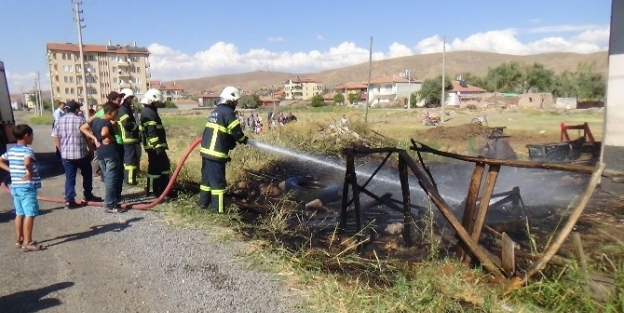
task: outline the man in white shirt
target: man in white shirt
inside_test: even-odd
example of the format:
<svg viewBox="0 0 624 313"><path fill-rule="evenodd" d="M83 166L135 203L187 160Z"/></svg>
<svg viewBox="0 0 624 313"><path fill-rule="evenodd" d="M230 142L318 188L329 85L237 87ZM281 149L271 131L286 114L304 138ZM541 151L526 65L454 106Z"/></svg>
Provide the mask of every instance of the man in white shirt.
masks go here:
<svg viewBox="0 0 624 313"><path fill-rule="evenodd" d="M65 105L67 105L63 102L60 102L57 108L54 110L53 115L53 121L52 128L54 128L54 126L58 119L66 113L65 109Z"/></svg>

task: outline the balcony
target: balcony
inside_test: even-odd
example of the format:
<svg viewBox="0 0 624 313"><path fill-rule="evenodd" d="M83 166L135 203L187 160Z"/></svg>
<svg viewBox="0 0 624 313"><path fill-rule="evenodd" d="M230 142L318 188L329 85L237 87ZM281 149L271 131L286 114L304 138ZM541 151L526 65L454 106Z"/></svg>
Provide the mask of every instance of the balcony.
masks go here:
<svg viewBox="0 0 624 313"><path fill-rule="evenodd" d="M117 63L118 66L121 67L128 67L130 66L130 62L123 60L118 60Z"/></svg>
<svg viewBox="0 0 624 313"><path fill-rule="evenodd" d="M119 77L130 77L131 75L131 73L129 72L124 71L120 71L118 74Z"/></svg>

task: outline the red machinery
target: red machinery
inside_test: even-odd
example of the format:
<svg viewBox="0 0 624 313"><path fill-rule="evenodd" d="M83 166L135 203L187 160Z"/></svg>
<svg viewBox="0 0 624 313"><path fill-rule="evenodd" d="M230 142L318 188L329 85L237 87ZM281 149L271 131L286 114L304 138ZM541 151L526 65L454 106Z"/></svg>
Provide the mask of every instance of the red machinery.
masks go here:
<svg viewBox="0 0 624 313"><path fill-rule="evenodd" d="M569 136L567 130L583 130L583 137L586 143L595 144L595 141L590 129L588 123L586 123L579 125L567 125L563 121L560 126L561 127L560 136L560 142L566 142L568 143L572 141Z"/></svg>

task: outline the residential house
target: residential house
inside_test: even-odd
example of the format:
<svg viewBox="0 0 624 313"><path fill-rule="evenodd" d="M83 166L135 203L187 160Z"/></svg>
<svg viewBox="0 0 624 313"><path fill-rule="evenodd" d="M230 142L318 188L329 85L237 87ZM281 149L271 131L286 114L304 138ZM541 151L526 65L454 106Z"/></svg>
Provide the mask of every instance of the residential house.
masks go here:
<svg viewBox="0 0 624 313"><path fill-rule="evenodd" d="M464 81L459 78L452 82L453 89L447 92L447 95L445 101L445 105L450 106L459 106L462 100L469 98L473 95L481 94L487 92L486 90L475 86L469 85Z"/></svg>
<svg viewBox="0 0 624 313"><path fill-rule="evenodd" d="M175 102L184 96L185 89L182 85L178 84L174 81L171 83L165 83L158 80L154 81L150 81L149 88L154 88L159 90L163 93L163 97L165 101L170 101Z"/></svg>
<svg viewBox="0 0 624 313"><path fill-rule="evenodd" d="M118 91L124 88L131 88L137 96L144 93L149 85L149 65L148 58L150 53L146 48L137 46L136 44L123 46L114 45L110 42L106 45L97 45L89 44L83 45L84 63L85 69L83 70L78 45L70 43L47 43L48 63L54 96L55 100L65 102L72 99L91 105L101 104L107 101L106 96L112 91ZM86 84L87 92L82 91ZM83 83L83 72L84 74L85 83Z"/></svg>
<svg viewBox="0 0 624 313"><path fill-rule="evenodd" d="M369 101L370 105L393 102L397 101L402 98L408 99L411 94L419 91L422 86L422 81L416 80L412 78L411 81L407 78L397 75L384 75L384 76L371 80L369 87Z"/></svg>
<svg viewBox="0 0 624 313"><path fill-rule="evenodd" d="M206 92L197 96L198 100L198 106L201 107L211 107L215 105L216 105L220 98L220 93L216 92Z"/></svg>
<svg viewBox="0 0 624 313"><path fill-rule="evenodd" d="M334 93L342 93L345 99L345 102L348 102L348 94L360 94L359 101L365 101L367 92L367 82L350 82L343 84L334 87Z"/></svg>
<svg viewBox="0 0 624 313"><path fill-rule="evenodd" d="M314 96L323 93L323 87L320 81L316 79L312 78L296 76L295 78L287 80L284 84L284 91L285 95L284 99L289 100L306 100L310 99Z"/></svg>

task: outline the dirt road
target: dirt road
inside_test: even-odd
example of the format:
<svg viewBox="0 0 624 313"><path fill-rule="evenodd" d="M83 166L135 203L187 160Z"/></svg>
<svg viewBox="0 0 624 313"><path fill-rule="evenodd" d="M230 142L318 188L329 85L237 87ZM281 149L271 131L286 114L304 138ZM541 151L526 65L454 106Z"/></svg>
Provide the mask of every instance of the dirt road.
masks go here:
<svg viewBox="0 0 624 313"><path fill-rule="evenodd" d="M269 274L242 269L235 254L243 247L240 243L218 243L196 230L171 229L160 222L157 212L132 211L121 214L107 214L100 208L89 207L67 210L60 204L41 202L41 216L36 219L34 238L48 247L46 251L24 252L15 247L11 195L2 190L0 196L0 261L0 312L263 312L293 312L289 307L294 301ZM37 154L44 179L40 195L62 199L64 179L59 162L54 156L49 126L35 126L35 142L33 146ZM103 196L102 182L97 182L94 194ZM81 183L77 182L77 194L82 195Z"/></svg>

